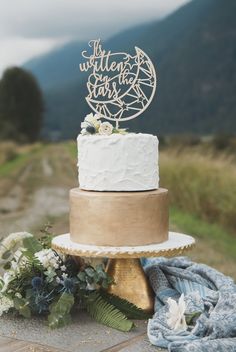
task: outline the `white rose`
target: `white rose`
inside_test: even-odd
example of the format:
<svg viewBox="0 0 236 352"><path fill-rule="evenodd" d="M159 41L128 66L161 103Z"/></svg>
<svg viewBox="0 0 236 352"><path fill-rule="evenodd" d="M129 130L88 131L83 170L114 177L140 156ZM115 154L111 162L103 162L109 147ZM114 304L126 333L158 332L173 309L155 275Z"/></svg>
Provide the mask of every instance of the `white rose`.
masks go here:
<svg viewBox="0 0 236 352"><path fill-rule="evenodd" d="M99 134L104 135L111 135L113 131L113 128L112 124L111 124L108 122L105 122L101 123L101 124L98 131L99 131Z"/></svg>
<svg viewBox="0 0 236 352"><path fill-rule="evenodd" d="M89 114L85 117L84 123L81 124L81 127L84 128L85 128L90 125L90 126L92 125L94 126L96 130L98 130L101 124L100 118L101 118L99 114L92 115L94 114L91 113ZM86 124L87 122L87 126Z"/></svg>

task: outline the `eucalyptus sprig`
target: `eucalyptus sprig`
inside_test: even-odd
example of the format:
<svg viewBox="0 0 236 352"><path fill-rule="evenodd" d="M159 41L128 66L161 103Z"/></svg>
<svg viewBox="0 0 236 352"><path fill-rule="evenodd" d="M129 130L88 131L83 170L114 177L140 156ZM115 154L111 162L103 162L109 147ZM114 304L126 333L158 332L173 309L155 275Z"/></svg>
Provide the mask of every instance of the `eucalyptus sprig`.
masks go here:
<svg viewBox="0 0 236 352"><path fill-rule="evenodd" d="M77 276L79 280L79 285L81 289L84 289L89 288L89 290L94 290L99 287L106 289L110 286L109 285L113 283L113 279L105 272L103 264L98 264L95 268L90 265L85 268L84 270L79 272Z"/></svg>

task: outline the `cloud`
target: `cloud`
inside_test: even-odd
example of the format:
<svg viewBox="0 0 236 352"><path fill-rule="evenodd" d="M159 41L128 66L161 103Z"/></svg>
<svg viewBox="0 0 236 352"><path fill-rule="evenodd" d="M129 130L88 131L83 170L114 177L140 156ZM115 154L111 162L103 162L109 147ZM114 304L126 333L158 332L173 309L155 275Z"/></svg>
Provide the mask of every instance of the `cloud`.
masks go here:
<svg viewBox="0 0 236 352"><path fill-rule="evenodd" d="M4 0L0 0L1 9L0 16L0 32L5 35L15 36L17 34L26 37L48 37L75 36L79 39L87 39L92 31L106 30L108 34L111 29L116 28L128 27L134 23L143 22L149 19L158 18L166 14L174 8L183 4L186 0L110 0L42 0L38 1L26 0L14 0L14 2Z"/></svg>
<svg viewBox="0 0 236 352"><path fill-rule="evenodd" d="M46 39L24 38L14 37L9 39L4 40L0 40L1 50L0 72L0 76L4 68L11 66L19 66L23 64L25 60L33 56L41 55L42 54L53 49L55 47L62 45L65 41L62 39Z"/></svg>
<svg viewBox="0 0 236 352"><path fill-rule="evenodd" d="M46 51L63 42L70 39L87 40L91 38L98 37L104 38L117 32L133 25L162 17L189 0L78 0L42 0L38 1L28 0L16 0L12 1L0 0L0 55L1 59L0 64L0 71L9 64L20 64L30 58Z"/></svg>

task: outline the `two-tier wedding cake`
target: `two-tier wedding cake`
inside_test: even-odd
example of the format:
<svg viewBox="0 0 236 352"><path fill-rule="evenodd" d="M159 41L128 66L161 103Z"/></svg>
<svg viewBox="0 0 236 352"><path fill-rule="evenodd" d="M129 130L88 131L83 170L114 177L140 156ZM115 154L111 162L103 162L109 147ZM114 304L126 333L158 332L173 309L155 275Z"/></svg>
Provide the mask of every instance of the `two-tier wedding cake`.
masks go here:
<svg viewBox="0 0 236 352"><path fill-rule="evenodd" d="M104 246L139 246L159 243L168 240L168 191L159 187L158 148L158 138L152 134L129 133L124 129L119 129L119 123L135 118L143 112L150 103L154 95L156 87L156 77L155 70L148 56L140 49L135 47L136 52L134 56L124 53L113 53L103 50L100 40L95 40L88 43L92 50L92 55L85 50L82 54L86 61L80 65L82 71L93 71L89 76L87 85L88 91L87 102L96 114L88 114L81 126L82 130L77 139L78 155L79 188L71 189L70 194L70 239L74 242L81 244ZM115 121L116 126L103 120Z"/></svg>
<svg viewBox="0 0 236 352"><path fill-rule="evenodd" d="M90 134L78 136L78 163L80 188L70 190L70 232L71 240L78 243L107 246L136 246L162 242L168 240L168 190L159 188L158 157L158 140L156 136L138 133L111 133L110 135Z"/></svg>

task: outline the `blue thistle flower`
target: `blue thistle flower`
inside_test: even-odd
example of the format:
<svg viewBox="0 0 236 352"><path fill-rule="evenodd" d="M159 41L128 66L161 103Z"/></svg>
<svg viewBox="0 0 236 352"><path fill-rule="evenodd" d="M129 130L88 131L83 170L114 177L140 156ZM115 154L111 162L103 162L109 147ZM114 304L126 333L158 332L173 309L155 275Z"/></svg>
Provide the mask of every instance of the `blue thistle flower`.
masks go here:
<svg viewBox="0 0 236 352"><path fill-rule="evenodd" d="M43 279L40 277L35 277L31 280L31 284L33 288L33 289L38 290L42 287L43 283Z"/></svg>
<svg viewBox="0 0 236 352"><path fill-rule="evenodd" d="M63 282L63 288L65 291L66 292L70 293L74 290L75 284L74 286L74 282L73 280L69 278L65 278Z"/></svg>
<svg viewBox="0 0 236 352"><path fill-rule="evenodd" d="M95 134L96 132L96 130L94 126L92 125L90 125L86 127L86 131L91 134Z"/></svg>
<svg viewBox="0 0 236 352"><path fill-rule="evenodd" d="M36 293L35 295L31 297L31 307L33 311L39 314L43 314L43 313L48 311L49 307L50 304L53 299L53 295L52 297L53 291L49 292L51 293L36 291Z"/></svg>

